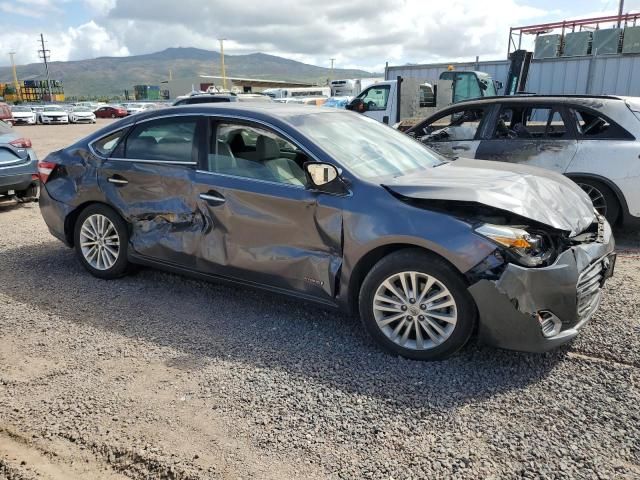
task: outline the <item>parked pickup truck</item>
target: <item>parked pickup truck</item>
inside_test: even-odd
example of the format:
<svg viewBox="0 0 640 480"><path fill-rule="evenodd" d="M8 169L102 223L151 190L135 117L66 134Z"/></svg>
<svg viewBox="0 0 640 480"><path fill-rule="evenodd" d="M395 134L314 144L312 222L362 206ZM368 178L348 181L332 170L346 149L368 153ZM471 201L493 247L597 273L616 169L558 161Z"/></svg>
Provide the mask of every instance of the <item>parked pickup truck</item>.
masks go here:
<svg viewBox="0 0 640 480"><path fill-rule="evenodd" d="M405 130L416 124L420 120L451 104L474 98L497 96L497 89L502 87L501 83L493 81L489 74L483 72L469 71L446 71L441 74L437 83L433 84L417 78L404 78L399 76L393 80L387 80L376 83L363 91L347 105L347 109L355 111L386 124L399 124L400 130Z"/></svg>

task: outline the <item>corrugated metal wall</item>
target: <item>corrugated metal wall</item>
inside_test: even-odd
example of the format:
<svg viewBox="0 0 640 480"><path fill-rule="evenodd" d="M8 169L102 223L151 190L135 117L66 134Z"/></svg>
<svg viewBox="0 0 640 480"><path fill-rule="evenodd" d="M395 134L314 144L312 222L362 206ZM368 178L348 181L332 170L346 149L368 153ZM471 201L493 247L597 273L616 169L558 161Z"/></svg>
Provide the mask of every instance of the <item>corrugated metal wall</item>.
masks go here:
<svg viewBox="0 0 640 480"><path fill-rule="evenodd" d="M640 55L612 55L608 56L565 58L558 58L532 61L527 82L527 91L543 94L608 94L640 96ZM509 61L476 62L463 63L393 66L387 68L386 79L393 79L398 75L406 77L419 78L427 82L436 82L441 72L446 71L449 65L453 65L458 71L477 70L490 74L493 79L506 82L509 65Z"/></svg>

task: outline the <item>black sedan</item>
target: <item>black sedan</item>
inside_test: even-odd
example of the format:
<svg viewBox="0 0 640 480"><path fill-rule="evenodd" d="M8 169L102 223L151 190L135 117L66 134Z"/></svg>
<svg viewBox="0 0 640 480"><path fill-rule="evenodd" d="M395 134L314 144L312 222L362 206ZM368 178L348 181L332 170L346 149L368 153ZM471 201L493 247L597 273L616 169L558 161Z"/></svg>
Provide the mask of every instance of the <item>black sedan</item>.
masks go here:
<svg viewBox="0 0 640 480"><path fill-rule="evenodd" d="M52 234L76 250L80 263L97 278L112 279L126 274L135 263L206 278L246 284L359 314L366 331L386 350L415 359L439 359L456 352L476 332L481 340L500 347L540 352L569 341L598 308L603 283L614 269L614 242L607 221L595 213L588 196L572 182L559 174L516 165L477 161L451 163L418 142L382 124L350 112L290 105L228 103L177 107L144 113L120 120L69 147L51 154L41 164L41 212Z"/></svg>

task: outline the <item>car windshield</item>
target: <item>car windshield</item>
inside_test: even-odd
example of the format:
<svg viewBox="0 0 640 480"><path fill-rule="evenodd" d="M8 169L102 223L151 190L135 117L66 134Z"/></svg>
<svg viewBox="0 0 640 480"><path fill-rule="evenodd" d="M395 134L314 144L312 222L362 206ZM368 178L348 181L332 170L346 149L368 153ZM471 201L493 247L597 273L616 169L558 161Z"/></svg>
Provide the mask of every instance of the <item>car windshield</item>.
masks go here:
<svg viewBox="0 0 640 480"><path fill-rule="evenodd" d="M333 112L325 112L316 114L296 116L289 119L290 123L331 155L343 166L359 177L366 179L387 176L400 176L435 166L443 162L442 158L419 142L383 124L364 116L351 113Z"/></svg>
<svg viewBox="0 0 640 480"><path fill-rule="evenodd" d="M31 108L27 107L19 106L15 106L11 108L13 112L32 112Z"/></svg>
<svg viewBox="0 0 640 480"><path fill-rule="evenodd" d="M74 107L73 110L75 112L92 112L92 110L87 107Z"/></svg>
<svg viewBox="0 0 640 480"><path fill-rule="evenodd" d="M52 112L57 112L61 111L61 107L54 106L50 106L48 107L44 107L43 111Z"/></svg>

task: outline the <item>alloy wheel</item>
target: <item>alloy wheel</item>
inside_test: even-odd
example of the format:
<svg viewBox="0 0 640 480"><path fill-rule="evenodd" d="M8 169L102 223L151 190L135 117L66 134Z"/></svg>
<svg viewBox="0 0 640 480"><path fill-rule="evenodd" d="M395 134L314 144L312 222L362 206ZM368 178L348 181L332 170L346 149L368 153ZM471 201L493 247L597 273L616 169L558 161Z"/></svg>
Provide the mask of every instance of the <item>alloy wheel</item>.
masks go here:
<svg viewBox="0 0 640 480"><path fill-rule="evenodd" d="M606 216L607 212L607 205L605 197L603 193L597 188L592 185L584 183L578 183L579 186L585 191L591 200L596 211L602 216Z"/></svg>
<svg viewBox="0 0 640 480"><path fill-rule="evenodd" d="M94 268L98 270L109 270L116 262L120 254L120 238L116 229L112 222L105 216L101 214L94 214L87 217L80 228L80 242L81 250L85 260Z"/></svg>
<svg viewBox="0 0 640 480"><path fill-rule="evenodd" d="M406 271L391 275L381 283L376 291L373 302L373 312L378 328L394 343L404 348L415 350L427 350L439 346L449 338L455 329L457 321L457 307L455 299L447 287L435 277L415 271Z"/></svg>

